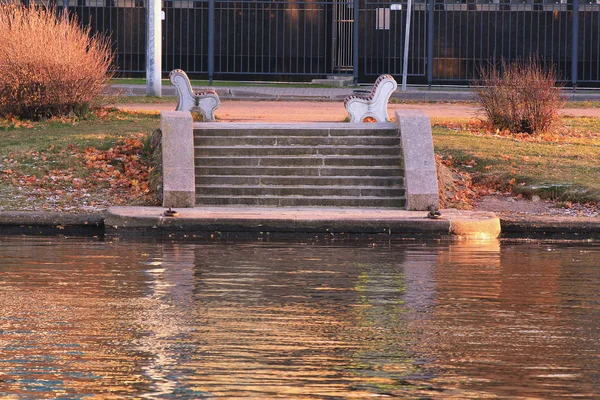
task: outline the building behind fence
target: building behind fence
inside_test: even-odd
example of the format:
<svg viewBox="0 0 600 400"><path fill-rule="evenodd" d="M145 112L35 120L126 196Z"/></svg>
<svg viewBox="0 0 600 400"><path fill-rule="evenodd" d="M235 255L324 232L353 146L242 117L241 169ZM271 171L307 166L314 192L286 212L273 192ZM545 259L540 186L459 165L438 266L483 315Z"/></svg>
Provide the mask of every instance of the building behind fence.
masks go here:
<svg viewBox="0 0 600 400"><path fill-rule="evenodd" d="M371 82L380 74L387 73L397 76L402 75L407 11L407 1L259 0L163 0L163 73L179 67L195 78L254 80L303 81L330 75L351 75L361 82ZM543 0L486 2L478 1L457 2L433 0L421 0L413 3L409 36L408 71L409 83L434 84L468 84L490 63L500 64L501 60L525 60L533 55L547 65L554 65L561 80L569 85L600 86L600 0L553 3ZM144 0L59 0L57 5L77 15L82 24L90 24L93 30L110 34L116 54L117 70L121 76L144 76L145 69L146 10Z"/></svg>

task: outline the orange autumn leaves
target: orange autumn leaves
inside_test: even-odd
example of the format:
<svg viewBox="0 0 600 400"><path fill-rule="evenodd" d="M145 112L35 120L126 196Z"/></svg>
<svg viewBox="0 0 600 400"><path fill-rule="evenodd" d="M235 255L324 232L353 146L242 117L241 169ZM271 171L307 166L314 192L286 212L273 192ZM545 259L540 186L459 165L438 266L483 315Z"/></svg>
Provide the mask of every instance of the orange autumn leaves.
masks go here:
<svg viewBox="0 0 600 400"><path fill-rule="evenodd" d="M496 176L487 176L460 171L465 167L472 167L477 164L475 160L459 162L451 156L444 157L435 154L438 173L438 184L441 208L472 209L479 198L488 195L511 195L517 182L514 177L507 178Z"/></svg>
<svg viewBox="0 0 600 400"><path fill-rule="evenodd" d="M149 187L148 176L152 169L144 156L144 145L141 137L133 137L118 140L113 147L106 150L89 147L82 150L72 145L58 151L52 147L42 153L34 151L22 156L19 161L9 158L4 160L3 169L0 173L0 181L17 187L32 196L50 198L63 197L65 201L77 203L86 202L100 206L138 203L151 204L155 202ZM28 159L37 164L43 163L48 159L59 159L63 161L70 158L69 168L55 169L39 167L32 171L22 168L23 159ZM44 165L53 165L50 161Z"/></svg>
<svg viewBox="0 0 600 400"><path fill-rule="evenodd" d="M109 186L109 192L118 196L141 198L146 197L150 192L148 178L151 167L142 159L143 143L140 138L126 138L118 141L116 145L107 150L99 150L95 148L88 147L82 153L78 153L78 158L82 160L89 172L89 181ZM120 202L114 201L117 205Z"/></svg>

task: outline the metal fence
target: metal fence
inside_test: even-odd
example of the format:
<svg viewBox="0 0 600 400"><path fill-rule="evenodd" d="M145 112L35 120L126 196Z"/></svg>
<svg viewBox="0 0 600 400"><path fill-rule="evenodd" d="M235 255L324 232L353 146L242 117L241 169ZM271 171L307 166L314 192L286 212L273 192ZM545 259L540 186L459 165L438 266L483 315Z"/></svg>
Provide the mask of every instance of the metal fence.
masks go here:
<svg viewBox="0 0 600 400"><path fill-rule="evenodd" d="M407 1L335 0L163 0L163 68L165 73L176 68L184 69L189 75L197 78L302 81L334 74L348 74L363 82L371 81L384 72L399 76L402 72L407 14ZM523 60L533 55L546 65L554 65L561 80L568 84L594 86L600 86L600 0L587 1L571 0L566 3L550 3L544 0L496 0L492 2L421 0L412 5L408 58L409 83L468 83L478 76L481 67L506 61ZM110 34L117 58L117 71L124 76L144 75L145 70L146 11L143 0L63 0L57 4L77 15L82 23L91 25L92 30Z"/></svg>

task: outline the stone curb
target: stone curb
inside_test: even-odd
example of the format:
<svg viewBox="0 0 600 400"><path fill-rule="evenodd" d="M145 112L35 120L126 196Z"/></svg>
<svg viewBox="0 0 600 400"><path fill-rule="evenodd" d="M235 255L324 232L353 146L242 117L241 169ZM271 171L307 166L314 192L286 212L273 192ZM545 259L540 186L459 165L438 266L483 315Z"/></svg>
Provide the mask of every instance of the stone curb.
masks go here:
<svg viewBox="0 0 600 400"><path fill-rule="evenodd" d="M440 219L429 219L425 211L346 209L258 209L229 207L225 208L210 207L178 210L178 216L170 217L164 215L165 208L155 207L109 207L105 221L107 233L118 235L131 235L146 234L155 235L184 234L199 237L232 237L253 235L288 236L298 235L367 236L410 238L447 238L484 239L497 238L500 233L500 223L495 214L486 212L464 212L452 210L444 210Z"/></svg>
<svg viewBox="0 0 600 400"><path fill-rule="evenodd" d="M518 217L512 216L510 217L501 217L501 223L502 237L507 238L538 238L561 239L600 239L600 218L563 217L541 216L528 216Z"/></svg>
<svg viewBox="0 0 600 400"><path fill-rule="evenodd" d="M20 234L43 235L100 235L104 233L104 213L74 213L52 212L24 211L2 211L0 214L0 234Z"/></svg>

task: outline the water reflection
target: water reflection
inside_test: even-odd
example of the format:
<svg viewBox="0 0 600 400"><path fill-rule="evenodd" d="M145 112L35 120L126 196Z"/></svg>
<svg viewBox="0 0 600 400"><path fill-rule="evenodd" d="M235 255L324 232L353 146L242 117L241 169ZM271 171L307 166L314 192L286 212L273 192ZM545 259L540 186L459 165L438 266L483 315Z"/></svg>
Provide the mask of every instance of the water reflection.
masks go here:
<svg viewBox="0 0 600 400"><path fill-rule="evenodd" d="M34 398L97 392L102 387L121 394L136 393L139 389L134 386L142 381L135 355L120 351L122 345L136 340L140 333L131 324L131 317L145 287L144 279L133 255L107 252L106 246L100 242L75 243L43 239L26 240L11 238L2 241L0 249L0 305L2 312L0 319L0 393L16 395L27 395Z"/></svg>
<svg viewBox="0 0 600 400"><path fill-rule="evenodd" d="M596 289L600 279L598 247L569 247L557 245L515 245L505 244L495 257L488 254L481 257L471 251L452 249L440 252L440 262L436 265L437 298L434 312L435 328L429 327L427 334L435 338L436 367L446 372L436 381L444 386L456 386L469 396L483 397L496 396L515 398L542 398L565 397L596 398L600 392L598 371L600 352L600 310Z"/></svg>
<svg viewBox="0 0 600 400"><path fill-rule="evenodd" d="M106 242L84 239L0 238L0 394L32 398L96 396L167 398L257 397L262 398L363 398L381 395L401 397L462 398L500 397L539 398L570 396L589 398L600 396L600 304L595 292L600 281L599 245L518 244L491 242L487 245L418 243L316 245L275 243L216 243Z"/></svg>

